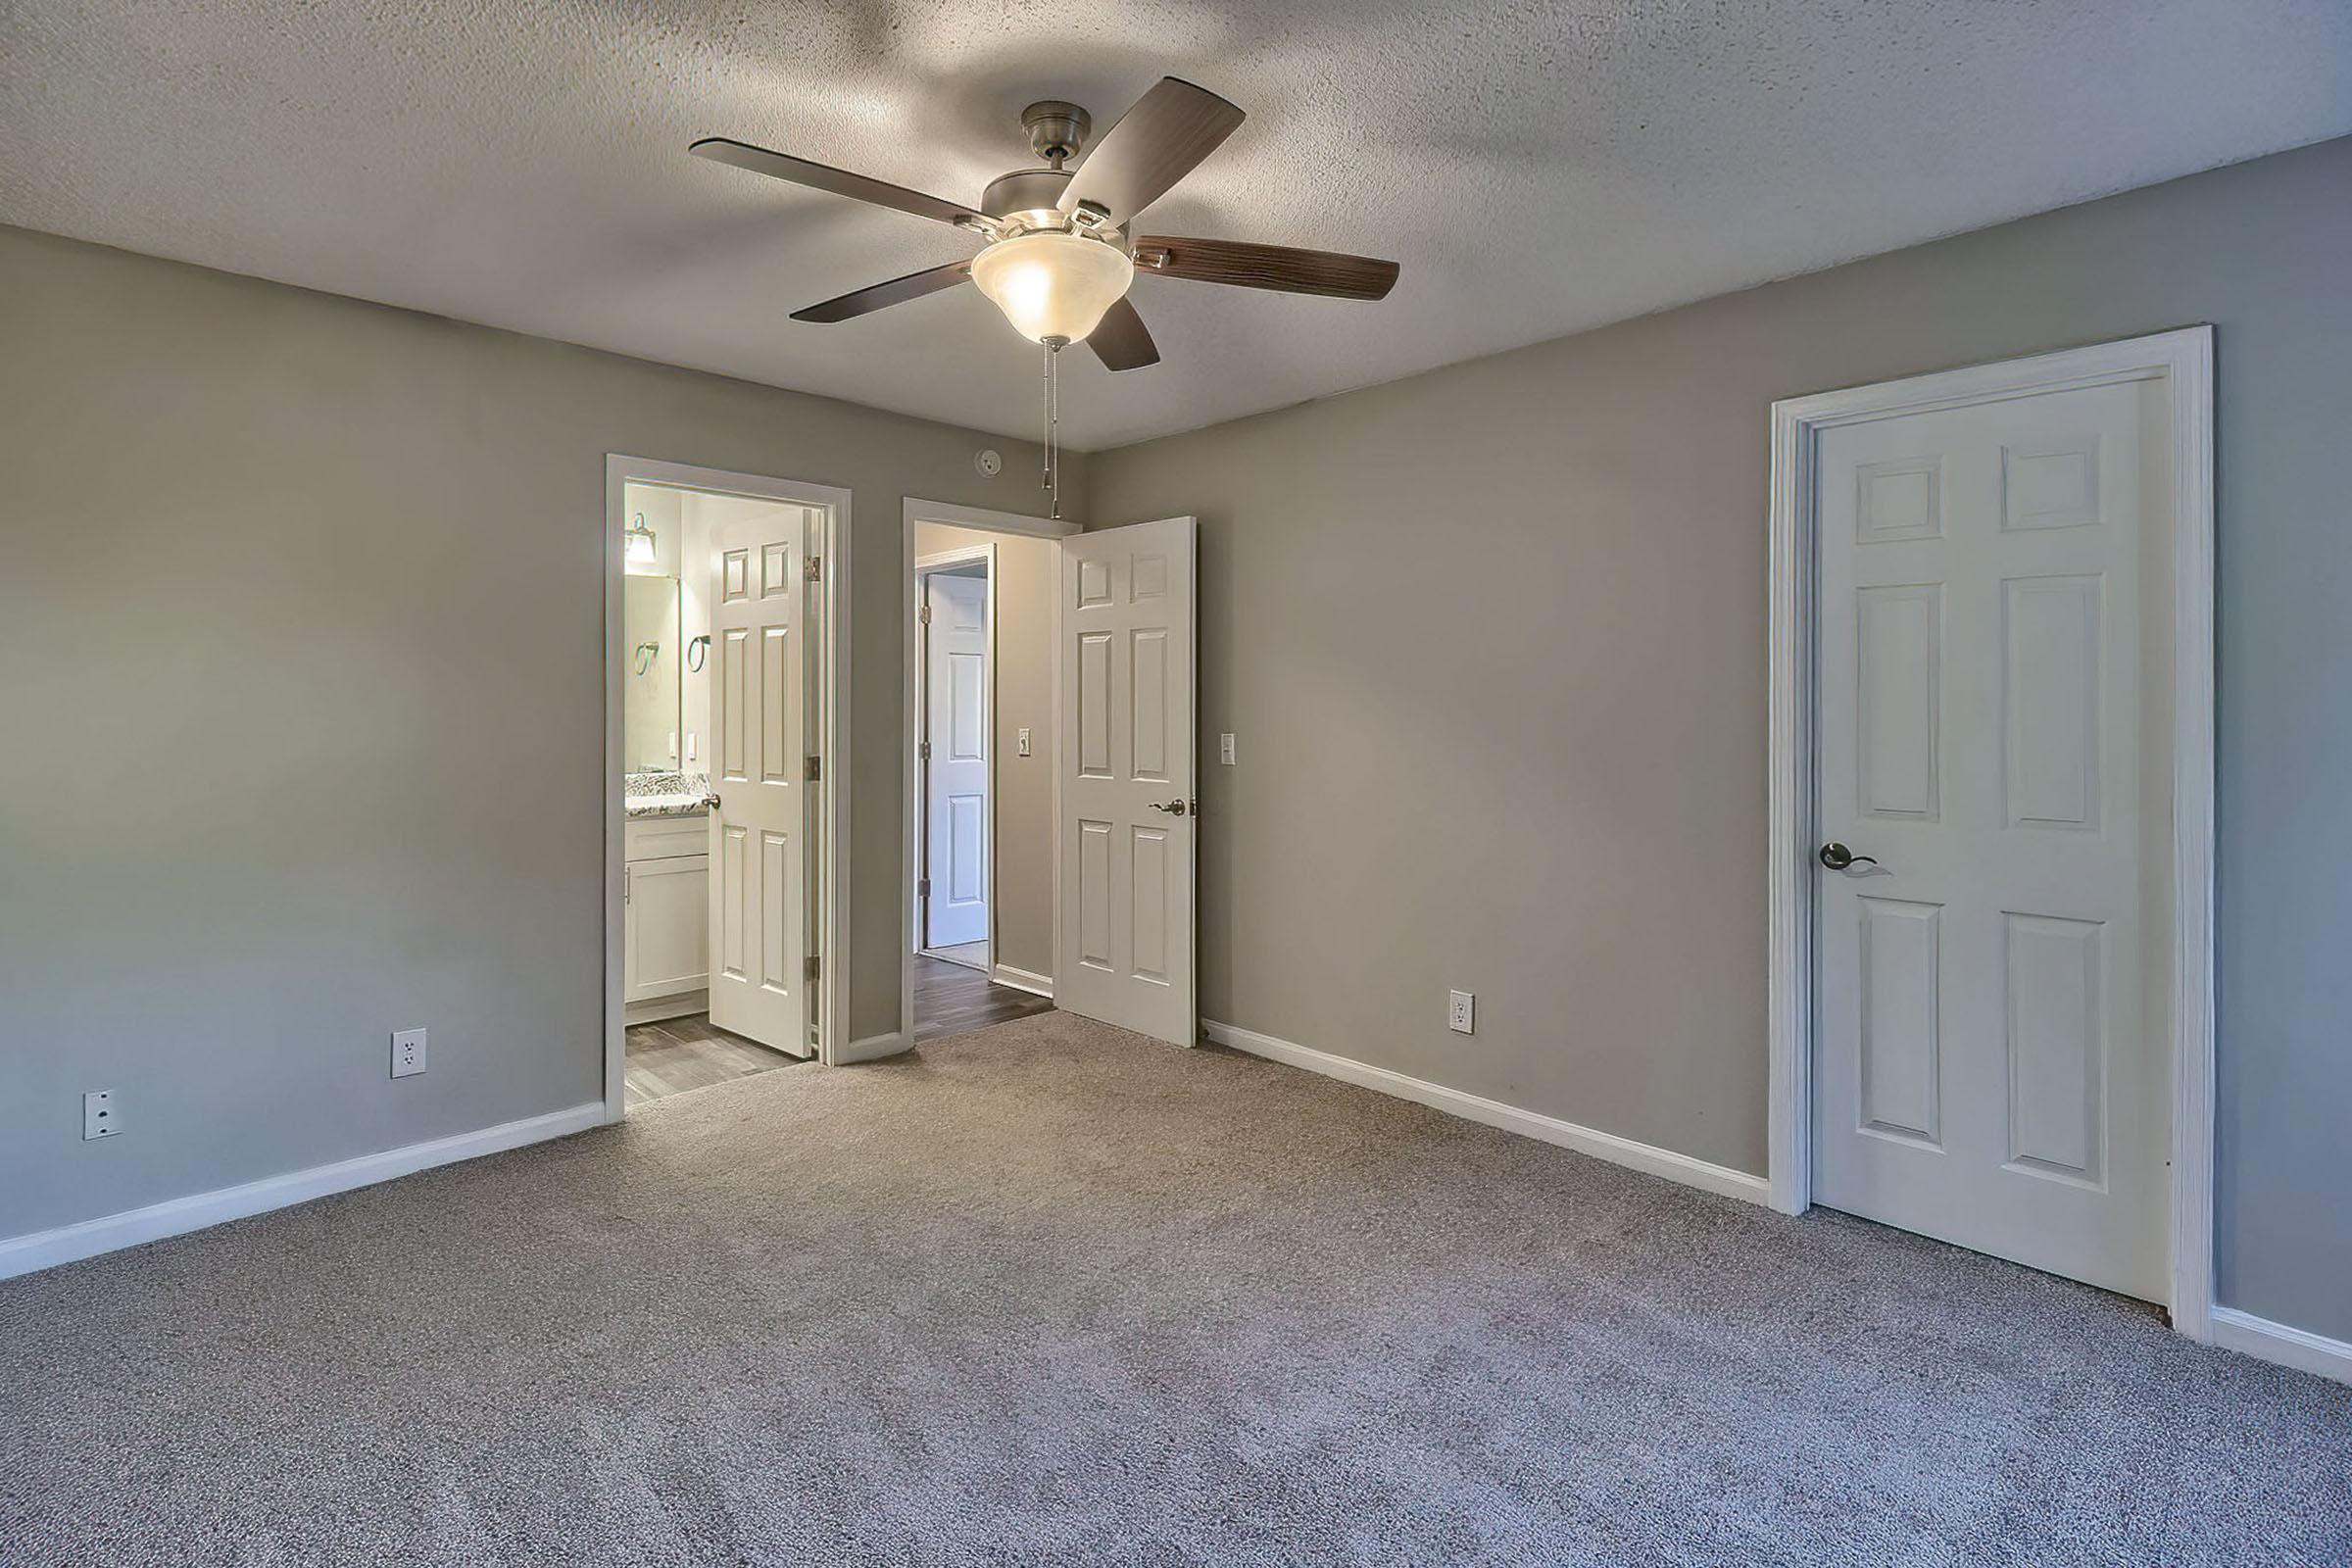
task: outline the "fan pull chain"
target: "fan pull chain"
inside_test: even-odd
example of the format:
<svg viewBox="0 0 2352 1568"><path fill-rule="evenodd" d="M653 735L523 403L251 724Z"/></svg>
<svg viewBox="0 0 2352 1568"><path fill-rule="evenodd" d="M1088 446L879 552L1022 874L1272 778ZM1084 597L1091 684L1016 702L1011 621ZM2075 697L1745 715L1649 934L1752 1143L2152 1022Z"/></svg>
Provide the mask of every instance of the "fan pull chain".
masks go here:
<svg viewBox="0 0 2352 1568"><path fill-rule="evenodd" d="M1048 340L1045 344L1044 384L1044 465L1040 487L1051 492L1051 517L1059 520L1058 489L1060 473L1060 457L1058 439L1058 354L1061 344Z"/></svg>

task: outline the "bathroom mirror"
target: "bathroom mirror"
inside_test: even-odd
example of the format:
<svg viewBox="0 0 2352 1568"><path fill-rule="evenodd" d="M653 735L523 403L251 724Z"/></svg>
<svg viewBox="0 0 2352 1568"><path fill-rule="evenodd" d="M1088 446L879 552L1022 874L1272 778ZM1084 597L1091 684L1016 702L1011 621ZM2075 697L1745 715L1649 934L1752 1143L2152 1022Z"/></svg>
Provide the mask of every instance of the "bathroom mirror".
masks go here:
<svg viewBox="0 0 2352 1568"><path fill-rule="evenodd" d="M624 671L624 769L629 772L677 770L681 722L680 601L678 579L669 575L632 574L623 577Z"/></svg>

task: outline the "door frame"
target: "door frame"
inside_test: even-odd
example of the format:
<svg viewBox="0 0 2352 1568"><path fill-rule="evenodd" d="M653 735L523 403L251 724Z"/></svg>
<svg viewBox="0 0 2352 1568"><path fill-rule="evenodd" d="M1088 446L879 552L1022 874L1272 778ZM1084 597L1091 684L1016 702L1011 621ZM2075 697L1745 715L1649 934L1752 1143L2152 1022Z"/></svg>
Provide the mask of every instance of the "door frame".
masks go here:
<svg viewBox="0 0 2352 1568"><path fill-rule="evenodd" d="M999 786L999 750L994 732L997 712L998 646L998 565L994 540L914 558L909 567L913 661L907 667L914 700L906 707L914 724L908 735L905 761L914 777L913 860L902 869L910 882L919 884L927 868L929 839L927 776L919 751L931 692L925 626L919 615L926 579L943 568L981 563L985 568L987 624L984 657L984 695L988 723L983 833L987 858L987 973L993 977L998 945L997 852L997 793ZM920 894L909 891L916 907L911 937L915 953L928 952L925 910Z"/></svg>
<svg viewBox="0 0 2352 1568"><path fill-rule="evenodd" d="M918 524L927 523L1042 538L1055 544L1054 610L1049 630L1053 640L1050 670L1056 693L1061 663L1058 541L1084 531L1077 521L906 497L903 500L901 568L905 583L903 602L905 670L909 674L900 682L902 702L901 734L908 738L902 770L901 942L898 1050L910 1049L914 1043L913 978L915 951L920 939L914 896L919 781L911 764L919 681L911 677L920 656L915 541ZM990 981L998 984L998 890L995 831L998 750L991 739L989 852L991 857ZM994 722L999 638L996 564L991 558L989 648L992 726ZM1058 824L1060 800L1059 756L1062 729L1057 719L1054 727L1053 808ZM1054 848L1054 914L1057 924L1060 894L1058 830Z"/></svg>
<svg viewBox="0 0 2352 1568"><path fill-rule="evenodd" d="M620 1122L626 1115L623 956L625 838L623 700L627 662L622 599L625 559L624 486L634 483L824 509L811 555L822 561L817 599L819 625L808 651L820 662L814 684L822 713L812 738L823 775L814 843L817 885L810 936L821 964L817 987L818 1061L831 1064L843 1058L849 1045L847 934L850 879L844 858L848 843L850 687L847 670L851 492L848 488L609 453L606 459L605 600L604 633L607 673L605 811L604 1101L606 1121Z"/></svg>
<svg viewBox="0 0 2352 1568"><path fill-rule="evenodd" d="M2168 872L2171 937L2171 1315L2175 1329L2200 1342L2212 1339L2215 949L2213 923L2215 809L2214 671L2213 328L2199 326L1781 401L1772 404L1769 577L1768 997L1770 1047L1768 1108L1770 1202L1785 1214L1801 1214L1812 1202L1815 949L1814 945L1816 459L1820 432L1844 425L2056 391L2140 380L2166 381L2172 472L2173 663L2167 675L2172 701L2173 855L2169 866L2143 867L2143 889Z"/></svg>

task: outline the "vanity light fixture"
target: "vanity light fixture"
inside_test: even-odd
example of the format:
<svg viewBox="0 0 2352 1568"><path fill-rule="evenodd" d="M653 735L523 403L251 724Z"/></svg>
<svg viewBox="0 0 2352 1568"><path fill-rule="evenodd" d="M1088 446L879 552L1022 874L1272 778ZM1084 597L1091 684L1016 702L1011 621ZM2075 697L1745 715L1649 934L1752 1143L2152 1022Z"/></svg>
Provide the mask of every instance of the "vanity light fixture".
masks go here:
<svg viewBox="0 0 2352 1568"><path fill-rule="evenodd" d="M656 533L647 524L641 512L636 516L631 526L624 531L624 563L628 568L649 567L658 563Z"/></svg>

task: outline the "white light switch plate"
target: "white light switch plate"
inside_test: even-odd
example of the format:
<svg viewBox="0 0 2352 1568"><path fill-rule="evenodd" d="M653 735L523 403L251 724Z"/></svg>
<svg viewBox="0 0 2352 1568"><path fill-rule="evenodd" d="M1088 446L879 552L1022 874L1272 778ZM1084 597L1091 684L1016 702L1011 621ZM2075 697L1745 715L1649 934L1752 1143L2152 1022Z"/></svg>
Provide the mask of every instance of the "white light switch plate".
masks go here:
<svg viewBox="0 0 2352 1568"><path fill-rule="evenodd" d="M113 1102L111 1091L91 1091L83 1096L84 1122L82 1135L85 1142L117 1136L122 1130Z"/></svg>
<svg viewBox="0 0 2352 1568"><path fill-rule="evenodd" d="M427 1069L427 1030L419 1028L396 1032L392 1037L390 1073L393 1078L423 1074Z"/></svg>
<svg viewBox="0 0 2352 1568"><path fill-rule="evenodd" d="M1233 765L1236 761L1236 736L1232 733L1221 733L1219 739L1219 759L1222 765Z"/></svg>
<svg viewBox="0 0 2352 1568"><path fill-rule="evenodd" d="M1448 1027L1452 1031L1465 1034L1474 1034L1474 994L1458 990L1449 992Z"/></svg>

